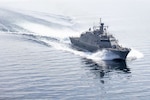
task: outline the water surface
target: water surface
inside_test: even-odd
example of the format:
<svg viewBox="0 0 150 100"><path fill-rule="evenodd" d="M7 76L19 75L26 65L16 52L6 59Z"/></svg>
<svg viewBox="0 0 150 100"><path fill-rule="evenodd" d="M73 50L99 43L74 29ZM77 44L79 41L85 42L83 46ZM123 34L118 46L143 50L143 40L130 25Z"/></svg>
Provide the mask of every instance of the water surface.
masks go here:
<svg viewBox="0 0 150 100"><path fill-rule="evenodd" d="M133 6L133 10L125 9L125 14L120 13L116 14L112 14L110 10L107 14L108 9L104 10L106 11L99 10L103 13L99 13L96 10L95 13L88 15L88 12L84 15L80 11L73 14L70 12L70 16L41 12L43 11L33 11L11 10L1 9L0 12L0 60L0 99L3 100L128 100L150 100L150 70L149 63L150 56L149 52L150 48L149 23L149 18L147 6L144 7L140 10L136 10L137 6ZM100 51L96 53L93 53L78 51L72 48L70 43L69 36L78 36L79 34L93 24L93 21L98 20L99 16L102 16L106 24L110 25L110 32L114 34L120 42L120 44L126 47L130 47L132 50L127 59L127 61L109 61L114 56L110 55L104 55L104 51ZM136 4L143 5L148 3L138 3ZM128 8L132 8L131 3ZM133 13L134 9L137 13ZM76 16L76 19L72 18ZM121 7L122 3L119 7Z"/></svg>

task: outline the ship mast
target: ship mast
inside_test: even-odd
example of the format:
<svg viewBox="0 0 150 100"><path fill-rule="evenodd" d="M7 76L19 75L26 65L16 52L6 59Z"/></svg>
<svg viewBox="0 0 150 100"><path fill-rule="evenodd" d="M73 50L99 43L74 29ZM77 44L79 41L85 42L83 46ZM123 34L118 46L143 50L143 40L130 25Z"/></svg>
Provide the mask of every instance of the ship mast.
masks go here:
<svg viewBox="0 0 150 100"><path fill-rule="evenodd" d="M101 25L101 17L100 20L99 24Z"/></svg>
<svg viewBox="0 0 150 100"><path fill-rule="evenodd" d="M100 34L103 34L104 30L104 23L101 23L101 17L100 20Z"/></svg>

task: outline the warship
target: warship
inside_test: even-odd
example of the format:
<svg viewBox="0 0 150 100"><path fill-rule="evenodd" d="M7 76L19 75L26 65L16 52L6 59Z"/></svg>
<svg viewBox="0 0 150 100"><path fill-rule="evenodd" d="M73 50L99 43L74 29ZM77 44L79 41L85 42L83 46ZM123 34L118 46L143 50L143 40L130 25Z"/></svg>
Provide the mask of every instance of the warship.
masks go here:
<svg viewBox="0 0 150 100"><path fill-rule="evenodd" d="M129 48L121 47L123 46L119 45L118 40L111 34L109 34L108 30L107 32L108 26L104 26L104 23L101 22L101 18L100 21L100 25L98 26L94 26L92 31L90 27L89 30L81 34L80 37L70 37L70 40L73 45L74 46L83 50L85 50L91 52L96 52L101 50L105 50L114 54L118 56L112 60L126 60L127 56L131 49Z"/></svg>

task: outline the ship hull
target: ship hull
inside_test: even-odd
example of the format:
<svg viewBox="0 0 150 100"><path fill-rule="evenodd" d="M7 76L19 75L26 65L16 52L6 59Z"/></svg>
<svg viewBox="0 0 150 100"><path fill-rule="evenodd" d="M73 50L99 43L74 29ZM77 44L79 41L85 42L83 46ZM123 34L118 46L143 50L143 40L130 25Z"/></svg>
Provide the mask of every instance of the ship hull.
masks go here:
<svg viewBox="0 0 150 100"><path fill-rule="evenodd" d="M127 56L130 51L130 49L126 48L117 48L119 49L115 48L117 49L113 48L100 48L97 46L91 45L80 41L79 38L76 38L70 37L71 43L78 48L80 48L80 50L84 50L92 52L95 52L99 50L106 50L109 52L107 53L112 53L116 55L118 55L112 60L126 60Z"/></svg>
<svg viewBox="0 0 150 100"><path fill-rule="evenodd" d="M111 52L116 55L118 55L112 60L126 60L128 53L129 55L130 49L127 48L123 50L121 49L122 50L118 49L117 49L107 48L109 49L105 49Z"/></svg>
<svg viewBox="0 0 150 100"><path fill-rule="evenodd" d="M86 43L83 43L83 42L79 41L79 38L72 38L71 36L70 39L72 44L77 47L78 49L80 48L80 50L83 50L86 51L86 50L91 52L96 52L98 50L98 47L97 46L94 46ZM79 48L78 47L79 47Z"/></svg>

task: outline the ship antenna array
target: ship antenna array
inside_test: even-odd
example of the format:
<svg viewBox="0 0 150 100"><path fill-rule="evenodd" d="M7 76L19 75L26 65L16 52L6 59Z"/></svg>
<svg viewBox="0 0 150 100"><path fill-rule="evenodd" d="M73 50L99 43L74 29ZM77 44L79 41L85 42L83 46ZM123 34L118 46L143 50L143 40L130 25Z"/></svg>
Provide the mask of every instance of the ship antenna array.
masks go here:
<svg viewBox="0 0 150 100"><path fill-rule="evenodd" d="M101 19L100 17L99 28L100 30L101 28Z"/></svg>
<svg viewBox="0 0 150 100"><path fill-rule="evenodd" d="M101 26L101 17L100 19L100 23L99 23Z"/></svg>

